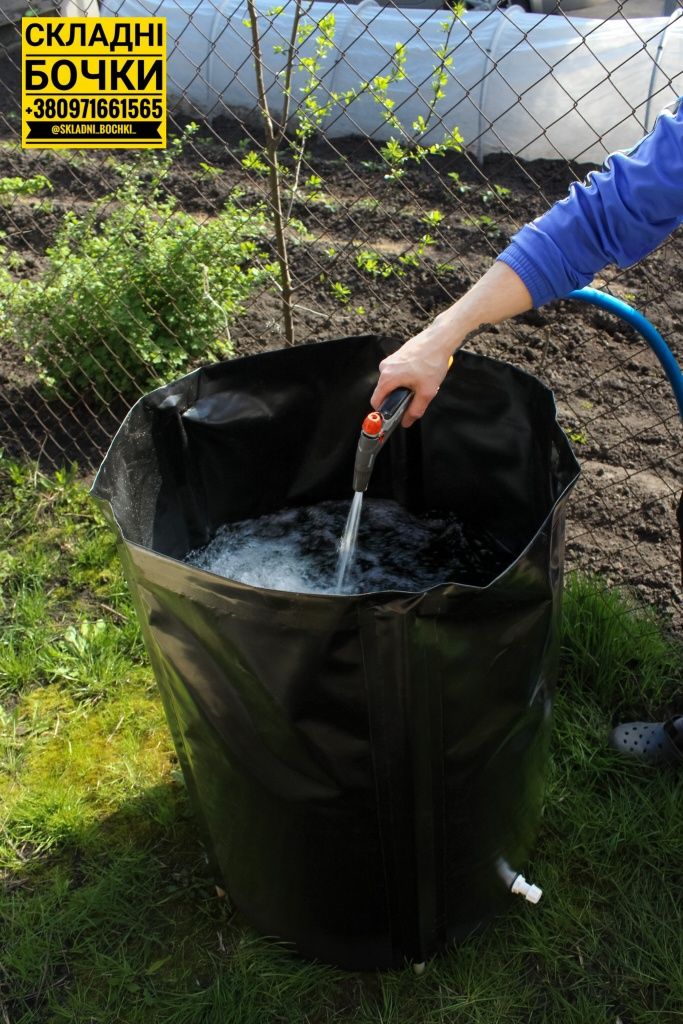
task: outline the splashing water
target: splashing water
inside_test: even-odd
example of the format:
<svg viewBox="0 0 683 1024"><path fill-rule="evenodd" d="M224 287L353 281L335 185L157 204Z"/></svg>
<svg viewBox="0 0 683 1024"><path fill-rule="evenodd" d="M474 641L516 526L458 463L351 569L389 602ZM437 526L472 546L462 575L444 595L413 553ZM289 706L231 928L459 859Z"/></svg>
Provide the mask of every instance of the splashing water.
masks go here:
<svg viewBox="0 0 683 1024"><path fill-rule="evenodd" d="M481 586L487 584L510 564L512 553L476 527L469 528L452 513L440 511L415 515L393 501L365 497L357 539L355 557L345 571L344 594L393 590L415 592L449 581ZM281 510L275 513L221 527L208 547L189 552L185 560L192 565L251 586L294 593L339 594L338 540L347 518L348 501L328 501L315 506Z"/></svg>
<svg viewBox="0 0 683 1024"><path fill-rule="evenodd" d="M336 590L340 593L344 593L344 586L348 569L354 558L358 535L363 503L363 491L355 491L343 534L338 548L338 562L336 584Z"/></svg>

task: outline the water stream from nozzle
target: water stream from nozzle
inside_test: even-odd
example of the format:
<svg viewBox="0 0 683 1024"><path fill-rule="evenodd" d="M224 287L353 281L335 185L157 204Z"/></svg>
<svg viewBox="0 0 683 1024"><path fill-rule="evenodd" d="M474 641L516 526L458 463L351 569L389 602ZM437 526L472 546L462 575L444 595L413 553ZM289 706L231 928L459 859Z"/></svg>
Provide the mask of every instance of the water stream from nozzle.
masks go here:
<svg viewBox="0 0 683 1024"><path fill-rule="evenodd" d="M355 553L363 503L363 491L355 491L346 523L339 546L336 586L338 592L343 592L347 574Z"/></svg>

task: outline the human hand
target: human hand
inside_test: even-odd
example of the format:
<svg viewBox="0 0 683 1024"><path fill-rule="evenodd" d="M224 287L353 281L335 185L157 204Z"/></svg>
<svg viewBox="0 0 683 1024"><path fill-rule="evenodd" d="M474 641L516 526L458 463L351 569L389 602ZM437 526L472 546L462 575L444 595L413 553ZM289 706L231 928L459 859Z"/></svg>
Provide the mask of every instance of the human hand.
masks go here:
<svg viewBox="0 0 683 1024"><path fill-rule="evenodd" d="M453 346L436 322L409 340L399 349L380 363L380 377L370 400L372 407L377 409L389 394L399 387L408 387L415 395L402 418L402 425L407 428L423 415L431 401L436 395L452 361L451 350Z"/></svg>

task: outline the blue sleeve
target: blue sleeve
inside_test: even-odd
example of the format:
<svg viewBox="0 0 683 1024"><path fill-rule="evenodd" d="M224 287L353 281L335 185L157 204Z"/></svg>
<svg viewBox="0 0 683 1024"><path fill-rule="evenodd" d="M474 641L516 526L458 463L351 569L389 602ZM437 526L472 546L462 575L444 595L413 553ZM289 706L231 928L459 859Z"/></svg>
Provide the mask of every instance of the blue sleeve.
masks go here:
<svg viewBox="0 0 683 1024"><path fill-rule="evenodd" d="M532 297L534 306L540 306L590 282L596 273L611 262L623 267L635 263L652 250L683 222L683 102L681 98L674 113L661 112L652 131L631 150L610 155L601 172L591 172L584 184L572 184L567 198L556 203L548 212L522 228L498 258L510 266L522 278Z"/></svg>

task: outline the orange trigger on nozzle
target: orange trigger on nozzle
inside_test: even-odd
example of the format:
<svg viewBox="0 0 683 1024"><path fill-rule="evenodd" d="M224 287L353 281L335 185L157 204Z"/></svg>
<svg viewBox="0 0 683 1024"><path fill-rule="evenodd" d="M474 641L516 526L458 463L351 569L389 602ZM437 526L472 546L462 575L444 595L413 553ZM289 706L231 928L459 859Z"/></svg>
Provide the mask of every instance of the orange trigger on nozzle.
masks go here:
<svg viewBox="0 0 683 1024"><path fill-rule="evenodd" d="M378 412L371 412L365 418L362 425L362 429L364 433L370 436L375 436L381 432L383 424L382 418Z"/></svg>

